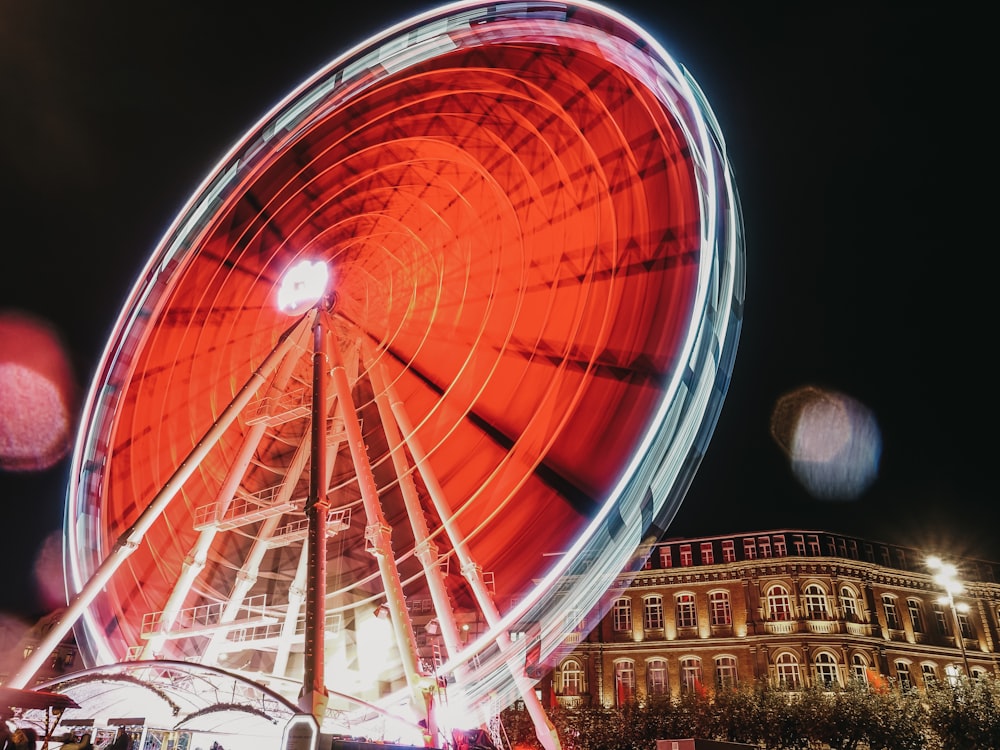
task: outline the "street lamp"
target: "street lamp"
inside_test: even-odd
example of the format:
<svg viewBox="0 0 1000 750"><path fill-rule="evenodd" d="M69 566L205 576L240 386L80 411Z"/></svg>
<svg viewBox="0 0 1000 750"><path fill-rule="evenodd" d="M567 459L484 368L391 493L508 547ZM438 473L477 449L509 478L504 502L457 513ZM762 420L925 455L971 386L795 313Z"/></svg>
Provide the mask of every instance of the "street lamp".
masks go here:
<svg viewBox="0 0 1000 750"><path fill-rule="evenodd" d="M964 642L964 638L958 617L958 611L969 612L969 605L965 603L956 603L953 595L963 593L965 589L964 585L957 579L957 569L955 565L943 561L937 556L929 556L926 561L927 568L936 572L932 580L944 589L946 595L936 600L940 604L946 604L951 608L955 637L961 651L966 677L971 676Z"/></svg>
<svg viewBox="0 0 1000 750"><path fill-rule="evenodd" d="M315 307L317 312L313 325L313 374L310 477L310 493L304 509L307 519L307 541L308 545L303 685L299 703L302 710L310 712L321 727L328 700L328 692L325 685L325 650L326 546L329 503L326 492L326 380L330 367L327 361L323 311L329 304L330 273L325 263L305 260L288 269L282 279L278 294L278 307L284 313L295 316Z"/></svg>

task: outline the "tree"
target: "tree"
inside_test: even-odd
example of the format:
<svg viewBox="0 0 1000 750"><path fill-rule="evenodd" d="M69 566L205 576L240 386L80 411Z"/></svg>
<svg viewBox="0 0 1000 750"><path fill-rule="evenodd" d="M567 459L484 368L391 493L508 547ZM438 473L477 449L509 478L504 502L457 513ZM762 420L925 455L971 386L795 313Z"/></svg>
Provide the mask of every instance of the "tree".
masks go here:
<svg viewBox="0 0 1000 750"><path fill-rule="evenodd" d="M928 687L926 695L897 685L878 691L863 681L853 681L845 687L828 686L792 691L775 688L763 681L734 689L721 689L713 695L694 693L630 703L621 708L587 707L549 712L565 750L655 750L657 739L690 737L741 742L775 750L1000 750L1000 679L986 676L975 680L963 679ZM512 748L540 748L527 711L510 708L502 717Z"/></svg>
<svg viewBox="0 0 1000 750"><path fill-rule="evenodd" d="M767 732L762 708L764 684L756 683L751 685L732 689L721 690L716 694L714 703L716 715L715 733L720 739L749 744L761 744Z"/></svg>
<svg viewBox="0 0 1000 750"><path fill-rule="evenodd" d="M872 691L870 695L870 712L867 716L868 721L864 726L866 738L871 750L931 750L926 713L921 703L920 694L914 690L895 685L892 689L885 691Z"/></svg>
<svg viewBox="0 0 1000 750"><path fill-rule="evenodd" d="M930 687L927 692L927 704L928 724L945 748L975 748L979 750L1000 750L1000 682L996 677L985 676L972 680L964 677Z"/></svg>

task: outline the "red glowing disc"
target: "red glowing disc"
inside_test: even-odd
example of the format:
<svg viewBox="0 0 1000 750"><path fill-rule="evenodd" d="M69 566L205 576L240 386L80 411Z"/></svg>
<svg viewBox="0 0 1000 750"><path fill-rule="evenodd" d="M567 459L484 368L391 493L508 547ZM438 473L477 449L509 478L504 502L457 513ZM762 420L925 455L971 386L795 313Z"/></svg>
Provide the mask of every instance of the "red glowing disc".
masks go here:
<svg viewBox="0 0 1000 750"><path fill-rule="evenodd" d="M324 261L335 279L331 307L321 315L330 376L324 408L327 462L323 469L330 506L325 593L330 690L377 703L396 692L440 671L467 677L456 689L468 703L509 702L523 690L525 644L502 645L524 633L542 663L588 624L585 617L643 539L672 518L706 447L728 385L742 313L743 255L739 208L721 138L697 86L643 30L609 10L587 3L530 2L508 6L455 4L400 25L330 63L267 115L212 172L159 244L118 321L86 405L86 434L74 459L68 533L70 588L83 596L96 571L109 573L89 602L77 634L89 662L160 656L246 670L272 688L297 693L303 671L304 506L309 495L313 340L275 305L281 275L299 260ZM370 654L375 605L392 608L395 638ZM447 624L442 650L423 628L431 618Z"/></svg>

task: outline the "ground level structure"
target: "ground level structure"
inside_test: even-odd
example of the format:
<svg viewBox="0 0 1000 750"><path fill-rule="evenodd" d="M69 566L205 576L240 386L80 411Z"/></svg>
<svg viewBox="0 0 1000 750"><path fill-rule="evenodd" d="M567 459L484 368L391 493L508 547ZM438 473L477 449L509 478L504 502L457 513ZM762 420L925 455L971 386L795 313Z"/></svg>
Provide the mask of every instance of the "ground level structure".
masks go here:
<svg viewBox="0 0 1000 750"><path fill-rule="evenodd" d="M216 669L182 662L156 661L107 665L68 674L36 686L41 695L53 695L64 699L63 703L44 703L31 707L10 706L16 726L33 728L41 746L53 748L92 744L96 749L111 747L117 736L126 735L128 750L223 750L227 747L312 750L318 746L319 734L315 720L276 693L238 676Z"/></svg>

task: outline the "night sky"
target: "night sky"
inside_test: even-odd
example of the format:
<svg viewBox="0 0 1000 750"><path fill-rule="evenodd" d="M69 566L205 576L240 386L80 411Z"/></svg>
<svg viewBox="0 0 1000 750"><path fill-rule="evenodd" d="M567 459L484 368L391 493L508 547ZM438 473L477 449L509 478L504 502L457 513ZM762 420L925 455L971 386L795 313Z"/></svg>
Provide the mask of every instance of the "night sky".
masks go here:
<svg viewBox="0 0 1000 750"><path fill-rule="evenodd" d="M992 108L975 79L985 76L981 47L968 37L975 18L943 17L940 4L899 10L887 3L853 6L727 2L630 2L611 5L648 29L702 87L723 129L743 209L748 264L745 317L731 386L705 459L668 535L708 535L803 527L1000 561L994 482L993 270L996 243L986 235L992 219L984 197ZM353 5L286 2L260 10L236 3L7 3L0 4L0 212L5 272L0 277L0 310L21 310L50 323L65 344L78 392L84 393L124 300L169 223L226 151L282 97L333 58L365 38L434 5L391 2ZM852 499L820 499L803 485L770 431L771 414L782 396L808 386L846 395L871 413L882 441L877 477ZM3 553L8 586L0 597L0 611L33 616L53 606L32 575L46 538L61 531L69 459L44 471L0 471L0 506L6 525Z"/></svg>

